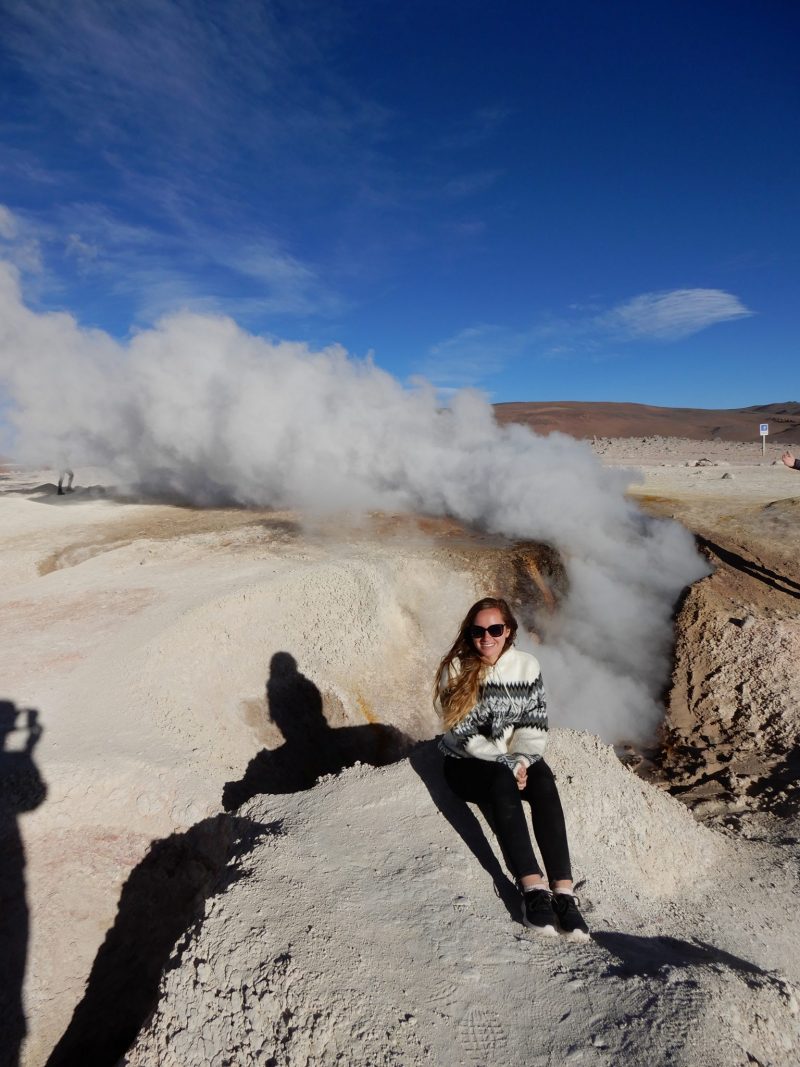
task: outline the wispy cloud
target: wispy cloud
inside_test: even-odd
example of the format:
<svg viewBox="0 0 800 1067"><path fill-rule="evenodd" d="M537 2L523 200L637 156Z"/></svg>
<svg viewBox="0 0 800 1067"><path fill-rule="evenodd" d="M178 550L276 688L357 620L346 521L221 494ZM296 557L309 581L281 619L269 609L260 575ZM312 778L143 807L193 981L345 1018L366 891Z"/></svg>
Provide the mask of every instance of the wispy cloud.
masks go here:
<svg viewBox="0 0 800 1067"><path fill-rule="evenodd" d="M0 204L0 258L14 265L19 271L34 275L40 274L43 269L43 264L41 244L34 228L21 216L11 211L6 205Z"/></svg>
<svg viewBox="0 0 800 1067"><path fill-rule="evenodd" d="M503 175L501 170L496 169L476 172L454 177L445 183L443 191L446 196L454 198L466 198L480 193L490 188Z"/></svg>
<svg viewBox="0 0 800 1067"><path fill-rule="evenodd" d="M0 237L6 240L10 240L14 239L17 233L18 224L14 215L5 205L0 205Z"/></svg>
<svg viewBox="0 0 800 1067"><path fill-rule="evenodd" d="M323 282L316 270L284 251L268 234L253 232L232 237L198 223L169 233L119 219L103 205L86 203L62 208L50 223L32 220L0 204L0 258L13 263L27 279L26 292L38 300L48 293L61 299L68 288L70 271L84 283L92 281L110 295L125 298L134 309L134 322L148 323L170 311L184 309L229 314L247 323L265 316L316 317L340 314L343 300Z"/></svg>
<svg viewBox="0 0 800 1067"><path fill-rule="evenodd" d="M542 360L602 360L617 357L636 342L667 343L681 340L719 323L754 315L736 296L721 290L696 288L644 293L606 309L596 300L571 303L565 316L543 315L526 329L514 330L498 325L479 324L462 329L449 338L431 346L419 367L420 373L439 386L484 385L520 357Z"/></svg>
<svg viewBox="0 0 800 1067"><path fill-rule="evenodd" d="M680 341L720 323L741 319L755 314L737 296L719 289L693 288L641 293L610 307L606 306L597 298L570 303L567 314L549 316L540 320L533 331L538 343L537 354L545 356L590 355L596 358L605 358L639 342L661 344Z"/></svg>
<svg viewBox="0 0 800 1067"><path fill-rule="evenodd" d="M753 314L736 296L718 289L695 288L645 293L616 306L594 320L593 324L599 332L607 330L622 340L646 340L667 341L683 339L719 323L747 317Z"/></svg>
<svg viewBox="0 0 800 1067"><path fill-rule="evenodd" d="M359 291L397 277L420 248L442 258L487 228L473 207L505 173L482 146L506 125L510 113L500 105L478 108L449 123L450 150L442 151L438 124L423 136L352 73L342 59L363 31L363 20L346 6L299 0L287 6L253 0L141 0L134 4L113 4L103 0L8 0L0 6L0 61L21 78L24 108L5 118L0 172L20 194L4 193L12 207L23 203L47 230L61 229L62 259L67 275L95 276L129 294L134 318L153 305L153 293L133 289L163 275L164 292L189 292L193 300L231 301L237 278L263 290L238 293L248 307L277 307L288 313L329 315L348 302L338 290ZM99 234L81 219L86 202L104 205L109 233ZM127 223L141 238L120 232ZM30 206L31 183L39 206Z"/></svg>
<svg viewBox="0 0 800 1067"><path fill-rule="evenodd" d="M232 0L224 5L185 4L175 0L146 0L136 5L110 5L104 0L12 0L5 5L4 42L27 72L47 91L48 100L81 129L86 138L101 133L104 144L128 142L145 126L149 137L161 135L173 151L215 141L226 131L230 140L275 136L295 121L330 141L355 123L376 121L376 109L367 101L362 109L350 91L325 69L318 36L307 33L302 20L287 20L271 5ZM329 35L336 35L336 18L320 7L314 14ZM255 125L256 109L261 122Z"/></svg>
<svg viewBox="0 0 800 1067"><path fill-rule="evenodd" d="M2 18L3 46L39 91L38 105L45 119L58 112L81 143L102 152L107 164L147 175L166 174L194 190L216 188L237 164L240 185L257 176L262 189L284 184L321 187L337 181L369 179L382 164L378 150L392 117L387 108L359 92L329 56L348 31L348 19L333 6L295 0L290 18L276 5L243 0L185 3L180 0L145 0L133 5L111 4L104 0L8 0ZM233 179L229 191L235 196L237 184Z"/></svg>
<svg viewBox="0 0 800 1067"><path fill-rule="evenodd" d="M290 314L328 314L340 305L329 261L342 249L330 203L357 199L357 188L392 186L381 178L386 162L379 150L389 117L388 110L358 92L328 53L349 29L345 15L315 2L297 0L290 18L271 4L232 0L223 5L165 0L146 0L134 5L111 5L101 0L8 0L0 14L3 58L23 72L26 86L25 112L6 121L2 136L9 150L0 167L21 191L29 181L47 182L49 170L60 177L57 194L44 196L30 212L45 232L53 271L60 241L64 269L105 278L103 283L134 295L133 286L161 276L168 290L223 303L243 279L246 303ZM42 159L31 155L24 147L31 124L41 131ZM130 309L135 316L153 297L143 290ZM60 132L67 131L68 149L62 152ZM83 148L77 163L74 144Z"/></svg>
<svg viewBox="0 0 800 1067"><path fill-rule="evenodd" d="M83 258L83 267L113 276L113 288L139 300L140 317L148 320L177 306L225 312L249 321L256 315L307 316L337 314L341 309L342 299L326 285L314 269L289 253L260 225L247 234L233 229L223 233L215 228L187 219L169 235L146 226L135 227L120 221L99 206L84 205L79 217L70 216L70 221L79 225L71 234L68 249L77 246L92 253L91 259Z"/></svg>
<svg viewBox="0 0 800 1067"><path fill-rule="evenodd" d="M498 325L480 324L462 329L452 336L433 345L429 349L424 360L419 365L419 373L442 389L483 385L530 346L531 336L525 333L516 333Z"/></svg>
<svg viewBox="0 0 800 1067"><path fill-rule="evenodd" d="M6 183L19 182L27 186L54 186L62 184L67 179L66 175L53 168L44 166L35 154L29 150L10 143L6 137L0 157L0 174L3 175Z"/></svg>
<svg viewBox="0 0 800 1067"><path fill-rule="evenodd" d="M488 141L502 129L511 116L511 110L503 105L480 107L468 115L446 132L441 139L439 147L447 152L473 149Z"/></svg>
<svg viewBox="0 0 800 1067"><path fill-rule="evenodd" d="M483 219L466 217L443 223L441 229L444 239L451 255L456 256L463 254L463 249L466 244L472 244L487 234L488 228L487 223Z"/></svg>

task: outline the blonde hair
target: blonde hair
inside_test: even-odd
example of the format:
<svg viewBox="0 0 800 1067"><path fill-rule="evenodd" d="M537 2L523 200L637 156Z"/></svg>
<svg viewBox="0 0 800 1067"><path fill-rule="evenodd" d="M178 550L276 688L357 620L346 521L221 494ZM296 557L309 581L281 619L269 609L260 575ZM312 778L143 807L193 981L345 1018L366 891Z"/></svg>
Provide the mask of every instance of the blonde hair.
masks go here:
<svg viewBox="0 0 800 1067"><path fill-rule="evenodd" d="M469 632L477 615L486 609L497 609L510 632L502 651L501 656L514 644L518 625L506 601L500 598L486 597L473 604L462 622L457 636L452 646L439 663L434 683L434 703L439 702L445 729L451 729L467 715L477 701L486 666L480 658Z"/></svg>

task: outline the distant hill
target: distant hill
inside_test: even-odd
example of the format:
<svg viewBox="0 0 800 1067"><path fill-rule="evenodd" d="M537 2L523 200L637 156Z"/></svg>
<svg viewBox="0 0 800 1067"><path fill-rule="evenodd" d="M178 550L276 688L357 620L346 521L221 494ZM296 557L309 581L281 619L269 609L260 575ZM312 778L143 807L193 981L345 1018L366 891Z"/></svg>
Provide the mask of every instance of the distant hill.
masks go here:
<svg viewBox="0 0 800 1067"><path fill-rule="evenodd" d="M759 440L759 423L768 422L770 441L789 445L800 443L800 402L795 401L722 410L660 407L630 403L555 401L551 402L513 402L493 405L499 423L522 423L543 434L559 431L577 438L608 437L645 437L650 436L679 437L702 440L717 439L736 441Z"/></svg>

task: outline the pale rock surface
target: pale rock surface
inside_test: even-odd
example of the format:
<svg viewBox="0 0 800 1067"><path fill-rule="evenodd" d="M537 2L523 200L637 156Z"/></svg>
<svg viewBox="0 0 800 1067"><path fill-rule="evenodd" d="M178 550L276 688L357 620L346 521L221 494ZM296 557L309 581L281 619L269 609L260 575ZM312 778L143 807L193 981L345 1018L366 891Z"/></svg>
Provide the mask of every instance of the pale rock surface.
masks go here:
<svg viewBox="0 0 800 1067"><path fill-rule="evenodd" d="M301 794L255 798L243 811L253 822L207 902L203 919L177 946L164 975L158 1008L123 1062L129 1067L208 1065L458 1065L635 1064L794 1065L800 1032L795 993L797 920L780 907L797 884L790 870L763 871L748 879L743 846L697 824L678 802L635 777L593 736L556 730L549 752L565 805L576 870L595 940L584 946L536 936L519 923L516 898L475 818L441 786L440 754L428 743L400 763L380 770L356 767ZM779 891L764 899L762 875Z"/></svg>

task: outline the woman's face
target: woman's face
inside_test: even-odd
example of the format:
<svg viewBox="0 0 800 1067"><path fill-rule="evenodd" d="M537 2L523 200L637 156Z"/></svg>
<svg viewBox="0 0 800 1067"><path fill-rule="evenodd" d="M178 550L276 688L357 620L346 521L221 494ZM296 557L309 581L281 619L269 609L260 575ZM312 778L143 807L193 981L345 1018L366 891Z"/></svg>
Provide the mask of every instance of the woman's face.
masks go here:
<svg viewBox="0 0 800 1067"><path fill-rule="evenodd" d="M481 628L484 632L478 636L476 631L471 636L473 644L481 660L485 663L492 665L496 663L504 648L510 633L509 629L505 624L501 612L496 608L489 608L478 612L473 621L472 626ZM489 632L488 627L496 628L499 626L503 628L496 636Z"/></svg>

